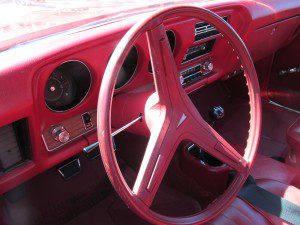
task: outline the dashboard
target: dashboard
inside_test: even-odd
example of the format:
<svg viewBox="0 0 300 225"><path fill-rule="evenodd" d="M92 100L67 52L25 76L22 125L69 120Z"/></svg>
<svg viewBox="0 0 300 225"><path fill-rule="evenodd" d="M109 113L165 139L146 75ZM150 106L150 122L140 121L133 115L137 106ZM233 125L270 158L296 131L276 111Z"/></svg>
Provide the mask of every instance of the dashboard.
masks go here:
<svg viewBox="0 0 300 225"><path fill-rule="evenodd" d="M1 194L36 175L52 167L78 153L85 147L97 141L96 126L96 110L98 95L102 77L109 59L116 45L126 32L139 18L144 18L142 13L131 17L74 32L61 35L57 35L17 47L0 53L1 68L0 73L0 100L1 104L0 115L0 134L6 134L6 138L0 138L1 154L0 190ZM203 21L187 18L175 18L164 22L167 31L167 35L178 69L178 79L188 94L220 78L227 79L242 70L238 57L225 38L212 26ZM235 29L247 46L254 62L274 52L291 41L299 28L300 4L295 0L286 3L279 1L229 1L225 3L217 2L198 4L214 11ZM154 90L152 68L148 49L146 36L142 35L131 49L122 65L116 84L113 104L112 121L113 129L117 129L126 123L136 118L144 109L145 100ZM146 126L142 123L131 127L129 131L143 135L149 135L139 126ZM13 144L13 150L8 151L8 142Z"/></svg>

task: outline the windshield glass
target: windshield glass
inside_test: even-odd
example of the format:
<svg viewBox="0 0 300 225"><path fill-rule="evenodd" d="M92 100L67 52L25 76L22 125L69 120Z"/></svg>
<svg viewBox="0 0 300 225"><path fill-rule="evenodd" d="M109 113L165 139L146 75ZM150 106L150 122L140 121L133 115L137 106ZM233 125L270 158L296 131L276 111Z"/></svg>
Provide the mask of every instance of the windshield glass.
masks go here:
<svg viewBox="0 0 300 225"><path fill-rule="evenodd" d="M153 0L149 1L139 0L0 0L0 52L18 44L66 30L104 18L111 16L125 15L133 12L138 9L146 10L156 6L163 6L175 3L183 2L183 0Z"/></svg>

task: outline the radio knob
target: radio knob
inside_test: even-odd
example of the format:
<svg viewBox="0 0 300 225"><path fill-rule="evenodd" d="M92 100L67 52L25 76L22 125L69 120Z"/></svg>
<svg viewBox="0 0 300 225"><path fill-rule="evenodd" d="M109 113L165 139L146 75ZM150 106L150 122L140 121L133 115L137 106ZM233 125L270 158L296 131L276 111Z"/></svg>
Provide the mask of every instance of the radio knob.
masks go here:
<svg viewBox="0 0 300 225"><path fill-rule="evenodd" d="M61 143L65 143L65 142L69 141L70 137L70 133L62 126L58 126L54 128L53 128L51 133L54 140L55 140Z"/></svg>
<svg viewBox="0 0 300 225"><path fill-rule="evenodd" d="M214 67L213 68L213 63L208 61L204 62L202 65L202 69L207 72L211 72L212 71Z"/></svg>
<svg viewBox="0 0 300 225"><path fill-rule="evenodd" d="M179 79L180 79L181 86L182 85L184 85L185 80L183 76L181 74Z"/></svg>

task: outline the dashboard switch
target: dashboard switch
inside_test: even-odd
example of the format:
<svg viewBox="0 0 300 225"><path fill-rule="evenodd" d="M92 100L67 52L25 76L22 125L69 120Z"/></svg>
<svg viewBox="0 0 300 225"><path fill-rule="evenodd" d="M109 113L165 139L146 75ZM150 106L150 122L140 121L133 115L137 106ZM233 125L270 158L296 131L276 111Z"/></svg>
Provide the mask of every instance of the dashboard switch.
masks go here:
<svg viewBox="0 0 300 225"><path fill-rule="evenodd" d="M87 130L93 127L92 119L90 114L91 113L87 112L81 115L82 119L85 129L86 130Z"/></svg>
<svg viewBox="0 0 300 225"><path fill-rule="evenodd" d="M51 133L54 140L55 140L61 143L67 143L65 142L69 141L70 137L70 133L62 126L57 126L53 128Z"/></svg>

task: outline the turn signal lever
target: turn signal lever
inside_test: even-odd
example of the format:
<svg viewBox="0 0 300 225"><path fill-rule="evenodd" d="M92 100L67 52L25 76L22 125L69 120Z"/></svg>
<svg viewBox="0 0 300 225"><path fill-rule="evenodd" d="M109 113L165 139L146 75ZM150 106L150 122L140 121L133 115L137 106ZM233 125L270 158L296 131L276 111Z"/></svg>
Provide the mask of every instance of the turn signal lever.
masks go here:
<svg viewBox="0 0 300 225"><path fill-rule="evenodd" d="M137 118L128 123L112 133L112 137L113 137L121 132L125 130L129 127L133 125L135 123L139 121L141 122L142 120L142 112ZM95 148L98 147L99 143L100 142L96 142L92 144L84 148L83 147L83 151L86 155L90 155Z"/></svg>

